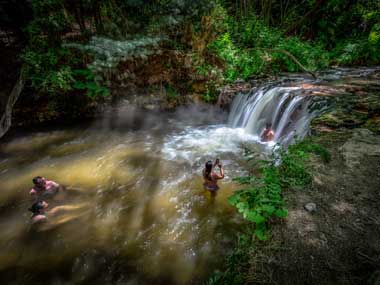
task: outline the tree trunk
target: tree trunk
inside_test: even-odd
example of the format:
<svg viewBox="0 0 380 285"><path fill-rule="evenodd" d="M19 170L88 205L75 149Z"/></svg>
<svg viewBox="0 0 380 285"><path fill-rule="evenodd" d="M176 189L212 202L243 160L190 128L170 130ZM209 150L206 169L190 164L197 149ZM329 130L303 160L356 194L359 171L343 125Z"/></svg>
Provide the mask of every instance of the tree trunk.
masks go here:
<svg viewBox="0 0 380 285"><path fill-rule="evenodd" d="M86 28L84 18L84 10L82 0L79 0L78 3L75 3L74 10L75 15L78 25L79 25L81 34L84 35L86 34Z"/></svg>
<svg viewBox="0 0 380 285"><path fill-rule="evenodd" d="M95 0L93 4L93 12L95 25L96 31L99 34L103 34L104 29L103 28L102 19L101 21L100 5L98 0Z"/></svg>
<svg viewBox="0 0 380 285"><path fill-rule="evenodd" d="M5 135L5 134L9 129L11 125L12 111L13 107L20 95L23 89L24 85L24 80L22 76L22 74L20 74L19 78L16 83L11 92L6 103L5 109L0 119L0 138Z"/></svg>

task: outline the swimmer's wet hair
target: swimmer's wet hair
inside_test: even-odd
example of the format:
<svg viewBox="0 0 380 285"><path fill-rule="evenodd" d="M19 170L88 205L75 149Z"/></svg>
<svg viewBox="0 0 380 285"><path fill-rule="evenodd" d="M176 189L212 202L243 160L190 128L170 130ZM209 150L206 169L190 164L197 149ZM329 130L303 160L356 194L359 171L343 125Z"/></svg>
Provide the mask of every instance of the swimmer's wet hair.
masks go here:
<svg viewBox="0 0 380 285"><path fill-rule="evenodd" d="M212 180L211 175L212 168L213 164L211 160L210 160L205 163L205 167L204 178L209 179L207 180Z"/></svg>
<svg viewBox="0 0 380 285"><path fill-rule="evenodd" d="M42 178L41 176L37 176L32 179L32 180L34 184L38 184Z"/></svg>
<svg viewBox="0 0 380 285"><path fill-rule="evenodd" d="M43 201L37 201L39 202L35 202L28 210L32 212L34 214L40 213L39 212L40 210L44 208L43 203Z"/></svg>

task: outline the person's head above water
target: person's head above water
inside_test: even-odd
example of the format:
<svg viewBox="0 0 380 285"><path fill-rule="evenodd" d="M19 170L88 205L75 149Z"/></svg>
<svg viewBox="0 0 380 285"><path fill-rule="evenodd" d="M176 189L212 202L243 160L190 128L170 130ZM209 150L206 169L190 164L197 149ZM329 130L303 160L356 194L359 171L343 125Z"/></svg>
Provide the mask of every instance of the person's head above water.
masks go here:
<svg viewBox="0 0 380 285"><path fill-rule="evenodd" d="M213 164L211 160L207 161L205 164L205 168L207 172L209 170L210 172L213 166Z"/></svg>
<svg viewBox="0 0 380 285"><path fill-rule="evenodd" d="M266 123L266 129L268 129L272 128L272 124L270 123Z"/></svg>
<svg viewBox="0 0 380 285"><path fill-rule="evenodd" d="M35 176L37 177L34 177L32 181L33 181L33 182L37 187L41 187L45 186L46 182L44 178L40 176Z"/></svg>
<svg viewBox="0 0 380 285"><path fill-rule="evenodd" d="M40 214L43 209L47 208L48 204L44 201L38 201L34 203L31 207L31 208L27 209L30 211L35 215L36 215Z"/></svg>

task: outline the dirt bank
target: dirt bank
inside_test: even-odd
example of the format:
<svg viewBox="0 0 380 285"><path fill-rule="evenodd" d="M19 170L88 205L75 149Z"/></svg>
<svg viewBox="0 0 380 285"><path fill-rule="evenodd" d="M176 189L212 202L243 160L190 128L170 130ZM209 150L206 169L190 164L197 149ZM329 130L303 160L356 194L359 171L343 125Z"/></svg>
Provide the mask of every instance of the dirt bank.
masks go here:
<svg viewBox="0 0 380 285"><path fill-rule="evenodd" d="M284 193L289 209L289 214L283 223L274 225L272 245L278 250L267 251L265 256L261 256L261 266L253 262L252 275L257 277L252 283L267 281L274 284L379 284L380 280L380 151L380 136L373 133L366 129L342 129L335 132L327 132L319 134L318 141L330 151L333 160L328 164L324 164L317 160L311 162L314 170L313 184L308 189L293 189ZM316 204L316 211L310 213L305 209L305 205L311 202ZM251 260L257 260L257 253L253 252Z"/></svg>

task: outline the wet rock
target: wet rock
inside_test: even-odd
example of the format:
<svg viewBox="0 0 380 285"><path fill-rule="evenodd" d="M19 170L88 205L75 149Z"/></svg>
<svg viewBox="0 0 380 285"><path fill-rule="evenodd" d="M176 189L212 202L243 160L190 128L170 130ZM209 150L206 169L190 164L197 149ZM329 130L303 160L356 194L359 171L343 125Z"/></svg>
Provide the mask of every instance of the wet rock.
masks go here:
<svg viewBox="0 0 380 285"><path fill-rule="evenodd" d="M315 203L307 203L304 207L306 211L307 211L311 213L315 212L317 208L317 207Z"/></svg>
<svg viewBox="0 0 380 285"><path fill-rule="evenodd" d="M242 84L246 82L242 79L238 79L234 81L234 84Z"/></svg>
<svg viewBox="0 0 380 285"><path fill-rule="evenodd" d="M224 109L228 108L228 107L232 102L236 94L241 93L246 93L250 91L252 87L252 85L243 81L244 82L235 82L234 84L228 85L223 88L219 91L219 94L217 102L217 106L218 106Z"/></svg>

